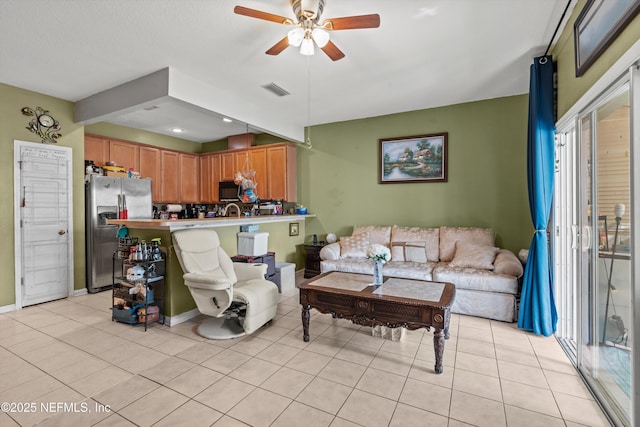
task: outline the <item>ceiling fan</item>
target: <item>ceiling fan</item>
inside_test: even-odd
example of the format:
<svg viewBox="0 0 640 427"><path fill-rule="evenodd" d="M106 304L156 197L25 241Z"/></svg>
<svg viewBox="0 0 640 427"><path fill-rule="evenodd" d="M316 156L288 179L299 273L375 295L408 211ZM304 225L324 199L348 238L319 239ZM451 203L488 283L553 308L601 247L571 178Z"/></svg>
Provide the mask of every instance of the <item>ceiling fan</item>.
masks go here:
<svg viewBox="0 0 640 427"><path fill-rule="evenodd" d="M271 55L278 55L290 45L300 47L300 53L304 55L314 55L314 43L334 61L342 59L345 55L330 39L329 31L368 28L377 28L380 24L380 18L378 14L371 14L327 19L319 23L324 8L325 0L289 0L295 16L295 19L285 17L241 6L235 6L234 11L237 14L278 23L295 27L282 39L264 53Z"/></svg>

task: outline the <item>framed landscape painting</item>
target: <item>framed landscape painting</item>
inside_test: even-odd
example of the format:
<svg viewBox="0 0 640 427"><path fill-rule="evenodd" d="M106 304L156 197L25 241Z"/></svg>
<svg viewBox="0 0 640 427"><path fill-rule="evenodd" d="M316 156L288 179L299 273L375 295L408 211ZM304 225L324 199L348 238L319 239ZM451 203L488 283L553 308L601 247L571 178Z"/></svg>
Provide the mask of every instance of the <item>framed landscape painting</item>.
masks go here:
<svg viewBox="0 0 640 427"><path fill-rule="evenodd" d="M574 40L576 77L583 75L586 71L608 47L640 11L640 0L588 0L574 24Z"/></svg>
<svg viewBox="0 0 640 427"><path fill-rule="evenodd" d="M447 145L448 133L434 134L382 139L379 140L379 183L441 182L447 182Z"/></svg>

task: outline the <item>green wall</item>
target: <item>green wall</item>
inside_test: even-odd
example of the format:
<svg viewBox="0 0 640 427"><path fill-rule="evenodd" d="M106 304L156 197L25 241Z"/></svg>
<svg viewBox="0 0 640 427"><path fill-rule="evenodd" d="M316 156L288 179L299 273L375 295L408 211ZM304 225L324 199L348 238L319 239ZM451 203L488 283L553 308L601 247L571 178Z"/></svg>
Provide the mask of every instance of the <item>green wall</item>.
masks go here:
<svg viewBox="0 0 640 427"><path fill-rule="evenodd" d="M0 223L0 235L4 236L3 250L0 259L0 307L15 304L14 213L14 140L40 143L41 141L37 136L26 129L27 124L32 118L21 114L22 107L41 107L50 111L51 115L60 122L62 137L58 139L58 146L71 147L73 163L73 203L76 208L73 212L74 278L74 289L85 288L84 235L84 159L84 136L83 127L73 123L73 103L0 83L0 206L4 206Z"/></svg>
<svg viewBox="0 0 640 427"><path fill-rule="evenodd" d="M558 97L558 119L562 117L599 78L635 43L640 39L640 15L636 16L625 29L589 69L580 77L575 77L575 67L573 26L580 12L588 0L579 0L570 17L564 30L556 43L550 51L557 65Z"/></svg>
<svg viewBox="0 0 640 427"><path fill-rule="evenodd" d="M526 174L526 140L528 96L522 95L318 126L312 128L312 149L298 148L298 200L319 217L307 225L307 237L315 233L323 237L331 231L339 236L351 234L353 225L369 224L430 227L439 225L490 227L496 231L496 243L517 252L522 248L528 248L533 230L528 209ZM384 138L448 132L448 183L414 183L378 184L378 160L379 139Z"/></svg>

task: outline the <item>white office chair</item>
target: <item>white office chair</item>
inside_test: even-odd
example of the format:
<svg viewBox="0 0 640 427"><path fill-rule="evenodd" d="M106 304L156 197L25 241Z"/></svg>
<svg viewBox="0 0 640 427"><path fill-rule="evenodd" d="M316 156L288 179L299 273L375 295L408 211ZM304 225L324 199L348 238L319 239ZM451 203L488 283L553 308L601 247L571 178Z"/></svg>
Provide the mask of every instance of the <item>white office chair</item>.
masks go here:
<svg viewBox="0 0 640 427"><path fill-rule="evenodd" d="M184 273L184 280L200 312L212 317L202 322L198 328L198 334L208 339L228 339L252 333L275 317L279 296L277 285L265 279L267 264L234 263L221 246L217 233L210 229L191 229L172 232L172 238L176 254Z"/></svg>

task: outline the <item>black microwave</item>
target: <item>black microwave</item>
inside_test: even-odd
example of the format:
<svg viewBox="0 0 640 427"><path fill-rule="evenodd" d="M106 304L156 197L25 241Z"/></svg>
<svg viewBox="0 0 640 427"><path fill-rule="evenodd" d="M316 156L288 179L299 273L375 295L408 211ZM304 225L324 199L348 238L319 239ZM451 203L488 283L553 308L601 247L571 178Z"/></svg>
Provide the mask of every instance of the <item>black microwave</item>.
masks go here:
<svg viewBox="0 0 640 427"><path fill-rule="evenodd" d="M218 197L219 201L238 201L240 193L240 186L233 181L219 181L219 195Z"/></svg>

